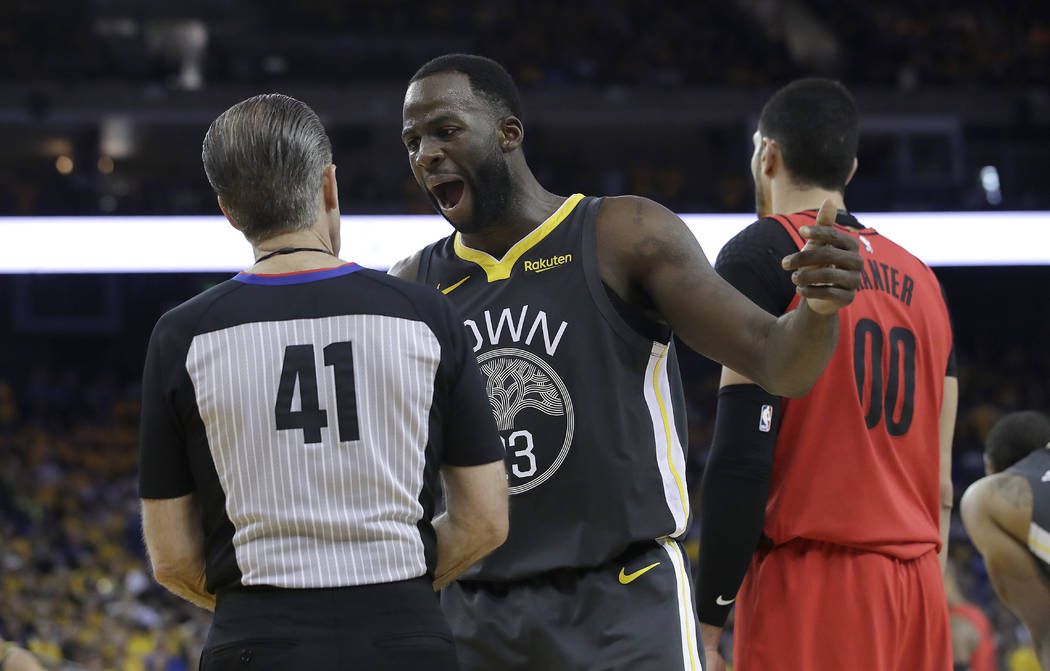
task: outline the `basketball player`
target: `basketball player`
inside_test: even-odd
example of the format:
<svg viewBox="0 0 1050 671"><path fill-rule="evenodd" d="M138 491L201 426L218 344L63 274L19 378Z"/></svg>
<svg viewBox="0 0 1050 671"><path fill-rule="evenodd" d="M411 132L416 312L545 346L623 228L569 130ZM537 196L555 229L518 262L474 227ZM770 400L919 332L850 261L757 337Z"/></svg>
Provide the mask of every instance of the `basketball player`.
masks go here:
<svg viewBox="0 0 1050 671"><path fill-rule="evenodd" d="M202 656L201 669L455 669L455 649L433 589L446 583L504 540L507 521L503 452L461 320L438 292L339 260L339 202L329 139L313 110L295 99L275 94L252 97L230 108L213 122L204 140L203 161L223 213L251 244L257 262L250 268L163 315L149 343L143 382L140 473L144 533L156 579L175 593L216 613ZM448 512L432 520L441 472Z"/></svg>
<svg viewBox="0 0 1050 671"><path fill-rule="evenodd" d="M1041 667L1050 670L1050 448L1050 419L1041 413L1026 411L1009 414L995 425L986 439L985 461L987 476L970 485L961 501L962 518L971 539L983 556L989 576L997 593L1006 605L1029 629Z"/></svg>
<svg viewBox="0 0 1050 671"><path fill-rule="evenodd" d="M530 171L523 154L524 128L515 83L499 64L478 56L448 55L427 63L410 80L403 106L403 139L413 174L436 208L458 231L396 265L391 272L438 288L463 310L468 341L478 357L507 456L507 475L513 497L509 541L444 591L442 599L465 669L683 669L699 671L701 665L687 560L676 538L686 531L690 514L685 478L685 410L671 330L703 354L743 369L779 394L803 394L824 366L836 339L835 311L852 299L860 268L855 239L829 226L814 225L805 230L820 246L787 259L787 267L816 266L797 275L804 308L778 320L758 309L714 274L694 236L675 214L640 197L593 198L555 195L542 187Z"/></svg>
<svg viewBox="0 0 1050 671"><path fill-rule="evenodd" d="M829 364L807 396L785 400L753 383L756 378L730 365L723 369L713 444L703 481L697 604L705 646L717 670L716 645L728 611L735 598L734 669L740 671L872 669L914 671L951 668L950 636L938 551L946 547L951 502L950 453L957 402L957 384L949 317L938 281L930 269L904 249L864 225L845 210L844 189L857 168L858 117L851 95L837 82L811 78L789 84L774 95L763 108L754 138L752 165L759 219L724 246L716 265L724 278L772 315L793 314L801 302L779 258L806 245L801 229L812 225L821 204L829 200L839 209L834 229L859 242L863 265L861 286L853 303L839 312L839 344Z"/></svg>

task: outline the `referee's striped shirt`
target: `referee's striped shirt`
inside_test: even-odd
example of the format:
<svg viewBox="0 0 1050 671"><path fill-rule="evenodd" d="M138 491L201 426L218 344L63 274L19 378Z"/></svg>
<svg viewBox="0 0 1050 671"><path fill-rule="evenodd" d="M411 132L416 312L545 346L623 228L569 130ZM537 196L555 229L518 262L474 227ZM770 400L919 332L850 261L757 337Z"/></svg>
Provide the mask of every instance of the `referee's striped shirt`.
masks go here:
<svg viewBox="0 0 1050 671"><path fill-rule="evenodd" d="M504 453L475 361L460 321L447 301L434 290L349 264L334 268L287 275L240 274L168 312L159 321L150 340L144 372L140 456L140 496L151 500L196 494L202 504L208 589L213 592L236 585L265 585L289 588L336 587L406 580L433 572L436 542L431 522L439 492L438 468L443 464L467 466L502 460Z"/></svg>

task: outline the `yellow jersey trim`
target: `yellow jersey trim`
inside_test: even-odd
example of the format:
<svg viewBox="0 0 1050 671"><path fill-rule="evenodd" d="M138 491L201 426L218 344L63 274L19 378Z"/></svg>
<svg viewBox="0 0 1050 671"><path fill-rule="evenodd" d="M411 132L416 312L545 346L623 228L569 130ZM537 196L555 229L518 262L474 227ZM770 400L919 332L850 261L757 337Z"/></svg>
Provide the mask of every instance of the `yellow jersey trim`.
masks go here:
<svg viewBox="0 0 1050 671"><path fill-rule="evenodd" d="M1044 529L1034 522L1031 521L1028 539L1028 547L1035 555L1045 563L1050 564L1050 532Z"/></svg>
<svg viewBox="0 0 1050 671"><path fill-rule="evenodd" d="M675 466L672 452L674 445L670 423L666 408L663 401L659 383L660 375L660 365L664 360L670 348L669 344L661 354L654 369L653 380L655 395L660 411L664 427L668 449L668 464L677 485L686 520L689 518L689 502L682 479Z"/></svg>
<svg viewBox="0 0 1050 671"><path fill-rule="evenodd" d="M522 255L541 241L561 223L585 196L578 193L569 197L549 218L510 248L502 259L496 259L488 253L468 247L463 243L461 234L457 232L454 237L454 250L457 256L464 260L475 263L485 271L489 283L509 278L515 264Z"/></svg>
<svg viewBox="0 0 1050 671"><path fill-rule="evenodd" d="M694 607L687 589L687 585L689 585L688 577L685 572L685 559L681 553L681 549L676 542L671 549L681 561L681 564L676 564L675 568L679 575L680 591L682 602L685 606L686 615L685 619L686 637L690 654L690 663L691 671L696 671L696 666L695 660L699 657L696 642L696 637L694 631L693 611Z"/></svg>

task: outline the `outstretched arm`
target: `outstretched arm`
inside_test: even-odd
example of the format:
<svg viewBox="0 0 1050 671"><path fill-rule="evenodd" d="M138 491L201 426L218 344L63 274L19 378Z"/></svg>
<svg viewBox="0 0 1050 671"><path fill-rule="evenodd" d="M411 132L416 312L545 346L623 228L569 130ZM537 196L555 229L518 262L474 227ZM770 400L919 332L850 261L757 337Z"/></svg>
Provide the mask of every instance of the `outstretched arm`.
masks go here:
<svg viewBox="0 0 1050 671"><path fill-rule="evenodd" d="M668 323L685 343L697 351L744 375L777 396L800 396L808 392L825 367L834 350L838 335L837 309L851 302L860 280L861 261L854 238L831 227L836 211L827 201L814 224L801 230L813 245L784 259L784 269L796 271L791 278L804 298L798 309L778 318L764 312L717 275L706 258L695 237L676 214L647 199L632 196L606 199L598 216L598 257L603 281L629 303Z"/></svg>
<svg viewBox="0 0 1050 671"><path fill-rule="evenodd" d="M1032 513L1032 493L1028 480L1005 472L980 479L968 488L961 501L962 518L972 541L983 556L988 574L997 593L1004 603L1029 629L1041 666L1050 670L1050 586L1039 570L1035 559L1027 547L1027 537Z"/></svg>

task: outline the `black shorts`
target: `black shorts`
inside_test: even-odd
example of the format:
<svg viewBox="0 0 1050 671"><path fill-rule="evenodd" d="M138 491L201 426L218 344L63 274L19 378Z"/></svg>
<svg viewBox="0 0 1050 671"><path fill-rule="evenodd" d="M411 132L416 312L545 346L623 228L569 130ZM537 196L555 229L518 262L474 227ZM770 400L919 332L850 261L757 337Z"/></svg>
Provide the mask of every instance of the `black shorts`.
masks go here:
<svg viewBox="0 0 1050 671"><path fill-rule="evenodd" d="M248 588L220 592L213 621L201 657L200 671L276 671L308 669L316 671L356 669L382 671L404 671L412 669L451 671L458 669L452 636L428 579L420 578L402 582L341 588L307 589Z"/></svg>
<svg viewBox="0 0 1050 671"><path fill-rule="evenodd" d="M555 572L512 583L458 582L443 590L441 603L454 633L462 670L476 671L703 671L703 649L699 641L688 561L678 543L669 539L639 544L608 563L597 568Z"/></svg>

